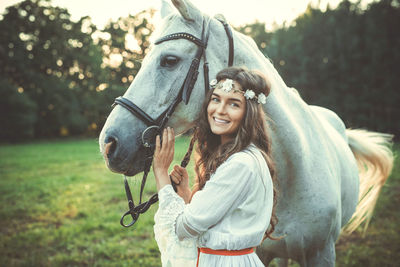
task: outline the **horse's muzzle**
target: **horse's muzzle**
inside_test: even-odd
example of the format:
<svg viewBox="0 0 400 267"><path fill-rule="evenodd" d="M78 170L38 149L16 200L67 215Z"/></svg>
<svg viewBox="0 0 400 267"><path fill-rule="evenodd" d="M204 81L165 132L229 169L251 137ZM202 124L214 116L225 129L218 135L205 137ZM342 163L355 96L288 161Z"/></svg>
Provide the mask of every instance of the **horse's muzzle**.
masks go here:
<svg viewBox="0 0 400 267"><path fill-rule="evenodd" d="M142 154L136 143L123 142L120 137L116 134L110 133L101 134L99 142L100 142L100 149L103 157L107 166L111 171L124 174L128 176L132 176L142 171L144 167L144 161L140 155Z"/></svg>

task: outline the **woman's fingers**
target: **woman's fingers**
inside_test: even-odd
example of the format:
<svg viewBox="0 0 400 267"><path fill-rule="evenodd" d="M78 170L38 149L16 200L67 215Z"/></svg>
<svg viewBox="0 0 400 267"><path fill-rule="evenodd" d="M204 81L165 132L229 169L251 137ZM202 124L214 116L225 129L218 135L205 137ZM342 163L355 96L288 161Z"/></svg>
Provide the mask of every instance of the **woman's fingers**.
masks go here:
<svg viewBox="0 0 400 267"><path fill-rule="evenodd" d="M160 135L156 136L155 148L154 157L154 163L153 167L157 167L157 171L159 169L168 171L168 169L173 160L174 152L174 134L173 130L169 127L165 129L164 129L162 133L162 141Z"/></svg>
<svg viewBox="0 0 400 267"><path fill-rule="evenodd" d="M180 167L182 166L176 165L174 167L174 171L180 175L181 177L183 174L183 169L185 168Z"/></svg>
<svg viewBox="0 0 400 267"><path fill-rule="evenodd" d="M173 170L179 174L182 178L188 177L188 174L186 169L178 165L174 165Z"/></svg>
<svg viewBox="0 0 400 267"><path fill-rule="evenodd" d="M174 132L172 128L168 127L163 130L163 138L161 148L162 153L167 157L173 157L174 151Z"/></svg>
<svg viewBox="0 0 400 267"><path fill-rule="evenodd" d="M178 185L181 183L181 176L177 174L171 174L170 176L173 182Z"/></svg>
<svg viewBox="0 0 400 267"><path fill-rule="evenodd" d="M167 151L168 145L168 134L167 129L165 129L163 131L163 135L162 146L161 148L163 151Z"/></svg>
<svg viewBox="0 0 400 267"><path fill-rule="evenodd" d="M174 171L178 173L181 173L181 167L178 165L174 165L173 170Z"/></svg>
<svg viewBox="0 0 400 267"><path fill-rule="evenodd" d="M159 154L160 150L160 136L158 135L156 136L155 153L156 155Z"/></svg>
<svg viewBox="0 0 400 267"><path fill-rule="evenodd" d="M172 156L173 158L174 152L174 145L175 147L174 142L175 144L174 139L175 139L174 132L173 128L168 127L168 141L170 156Z"/></svg>
<svg viewBox="0 0 400 267"><path fill-rule="evenodd" d="M177 179L181 180L182 174L179 172L175 170L172 170L171 173L171 175L175 176Z"/></svg>

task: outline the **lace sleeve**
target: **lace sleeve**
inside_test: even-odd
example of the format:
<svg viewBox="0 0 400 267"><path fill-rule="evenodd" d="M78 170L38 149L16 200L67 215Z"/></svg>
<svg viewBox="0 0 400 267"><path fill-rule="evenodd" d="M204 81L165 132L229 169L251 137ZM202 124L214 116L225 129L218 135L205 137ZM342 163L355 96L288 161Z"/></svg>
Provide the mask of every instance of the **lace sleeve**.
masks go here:
<svg viewBox="0 0 400 267"><path fill-rule="evenodd" d="M197 252L196 239L186 239L180 242L177 235L176 236L175 227L176 221L178 217L184 210L185 204L182 198L175 193L171 185L166 185L159 192L159 208L155 215L155 223L154 228L155 238L161 253L162 267L169 266L173 267L176 266L196 266Z"/></svg>

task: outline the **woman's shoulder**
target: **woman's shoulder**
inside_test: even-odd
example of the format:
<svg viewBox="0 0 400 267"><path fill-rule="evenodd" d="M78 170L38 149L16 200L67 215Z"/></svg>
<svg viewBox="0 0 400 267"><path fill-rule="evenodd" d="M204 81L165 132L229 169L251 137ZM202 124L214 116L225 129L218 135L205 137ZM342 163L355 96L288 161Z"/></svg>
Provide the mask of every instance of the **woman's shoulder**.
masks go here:
<svg viewBox="0 0 400 267"><path fill-rule="evenodd" d="M251 144L243 150L233 154L227 160L227 162L234 163L239 163L242 165L248 166L250 168L254 168L257 163L262 155L260 151L254 144Z"/></svg>

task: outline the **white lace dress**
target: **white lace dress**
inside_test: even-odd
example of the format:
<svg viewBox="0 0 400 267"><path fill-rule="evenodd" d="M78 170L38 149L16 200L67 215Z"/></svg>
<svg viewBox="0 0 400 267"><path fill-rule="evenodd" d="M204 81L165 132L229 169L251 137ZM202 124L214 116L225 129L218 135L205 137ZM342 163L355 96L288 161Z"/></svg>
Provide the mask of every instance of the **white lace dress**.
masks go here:
<svg viewBox="0 0 400 267"><path fill-rule="evenodd" d="M254 145L250 145L247 149L231 156L220 166L201 191L196 192L189 204L185 204L183 199L175 193L171 185L164 186L159 192L159 207L155 217L155 223L154 227L155 237L161 253L162 267L170 266L175 267L180 266L185 267L196 266L198 252L197 247L205 247L213 249L238 250L254 247L259 245L269 224L271 216L273 199L273 186L268 167L260 152ZM255 253L237 256L225 256L200 253L199 266L216 266L227 267L233 266L237 267L244 266L264 266Z"/></svg>

